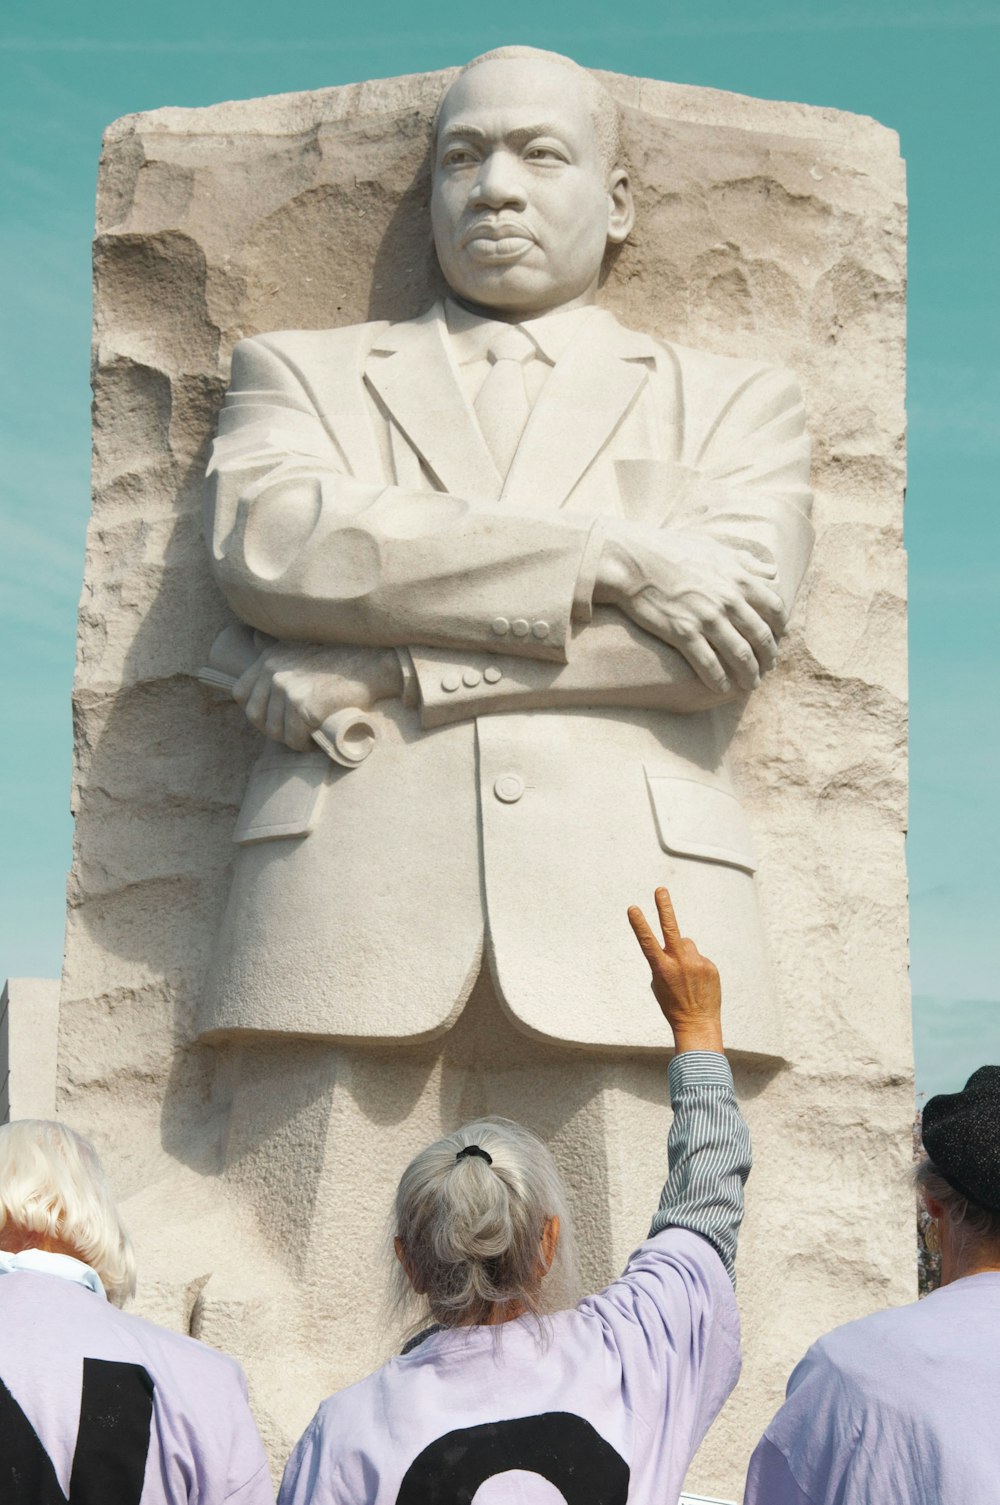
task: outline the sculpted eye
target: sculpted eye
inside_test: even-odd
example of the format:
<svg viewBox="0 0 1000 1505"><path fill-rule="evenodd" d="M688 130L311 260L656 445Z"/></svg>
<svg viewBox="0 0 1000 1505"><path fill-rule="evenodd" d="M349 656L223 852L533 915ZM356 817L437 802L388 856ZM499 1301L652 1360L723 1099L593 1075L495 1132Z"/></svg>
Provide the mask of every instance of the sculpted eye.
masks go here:
<svg viewBox="0 0 1000 1505"><path fill-rule="evenodd" d="M448 150L442 160L444 166L466 166L474 164L476 160L475 154L467 147L455 147Z"/></svg>
<svg viewBox="0 0 1000 1505"><path fill-rule="evenodd" d="M567 160L564 154L554 147L550 146L530 146L525 153L526 160L541 162L557 162L562 163Z"/></svg>

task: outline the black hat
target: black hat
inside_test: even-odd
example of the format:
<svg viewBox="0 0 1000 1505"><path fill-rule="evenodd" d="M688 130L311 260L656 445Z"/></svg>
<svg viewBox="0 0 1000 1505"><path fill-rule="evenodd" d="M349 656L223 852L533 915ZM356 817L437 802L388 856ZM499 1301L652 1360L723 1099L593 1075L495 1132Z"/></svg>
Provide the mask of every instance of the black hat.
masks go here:
<svg viewBox="0 0 1000 1505"><path fill-rule="evenodd" d="M924 1147L934 1165L956 1191L980 1207L1000 1213L1000 1065L986 1065L974 1072L960 1093L937 1095L927 1102L922 1115L922 1135Z"/></svg>

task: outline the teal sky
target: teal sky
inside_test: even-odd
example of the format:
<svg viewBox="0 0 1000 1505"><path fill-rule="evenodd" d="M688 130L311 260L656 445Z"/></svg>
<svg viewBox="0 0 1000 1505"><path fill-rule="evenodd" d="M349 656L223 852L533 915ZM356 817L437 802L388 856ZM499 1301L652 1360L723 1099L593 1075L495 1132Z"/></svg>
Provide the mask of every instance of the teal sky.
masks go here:
<svg viewBox="0 0 1000 1505"><path fill-rule="evenodd" d="M1000 738L1000 684L996 644L1000 548L997 475L1000 458L1000 198L995 187L1000 140L1000 5L972 0L869 0L863 4L807 0L639 0L613 6L590 0L459 7L374 0L361 4L139 2L8 1L0 28L0 115L6 147L0 167L0 273L5 301L0 380L1 441L0 578L4 728L0 776L3 902L0 908L0 975L57 975L61 956L65 874L69 863L70 688L88 506L90 242L99 135L117 115L164 105L195 105L442 67L511 40L556 48L590 66L860 112L899 130L908 164L910 202L909 485L907 521L911 593L912 774L910 866L919 1086L954 1087L975 1064L1000 1058L1000 837L995 769Z"/></svg>

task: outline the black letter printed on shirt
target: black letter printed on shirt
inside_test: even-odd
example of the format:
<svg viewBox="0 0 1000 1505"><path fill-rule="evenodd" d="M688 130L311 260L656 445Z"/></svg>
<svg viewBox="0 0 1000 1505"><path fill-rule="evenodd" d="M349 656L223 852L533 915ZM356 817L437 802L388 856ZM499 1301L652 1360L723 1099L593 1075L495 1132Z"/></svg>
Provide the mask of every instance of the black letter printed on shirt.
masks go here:
<svg viewBox="0 0 1000 1505"><path fill-rule="evenodd" d="M586 1420L573 1414L557 1412L458 1429L443 1436L423 1450L406 1471L397 1498L397 1505L469 1505L480 1486L492 1476L515 1470L538 1474L555 1487L569 1505L626 1505L630 1471L623 1458Z"/></svg>
<svg viewBox="0 0 1000 1505"><path fill-rule="evenodd" d="M80 1416L68 1500L58 1482L53 1464L29 1419L0 1379L0 1505L113 1505L140 1505L149 1445L154 1383L141 1365L84 1358Z"/></svg>

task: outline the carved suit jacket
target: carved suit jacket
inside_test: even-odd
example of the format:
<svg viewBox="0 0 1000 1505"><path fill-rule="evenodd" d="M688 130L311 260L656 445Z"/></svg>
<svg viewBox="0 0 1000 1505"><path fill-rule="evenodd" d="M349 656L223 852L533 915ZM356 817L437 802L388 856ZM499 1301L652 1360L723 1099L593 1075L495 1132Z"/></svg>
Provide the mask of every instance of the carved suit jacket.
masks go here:
<svg viewBox="0 0 1000 1505"><path fill-rule="evenodd" d="M412 665L411 703L380 702L375 752L355 770L270 744L254 770L235 835L240 850L202 1014L206 1032L245 1028L354 1040L422 1038L445 1030L464 1005L485 951L503 1005L524 1031L588 1047L664 1047L662 1030L623 911L661 882L670 885L682 925L722 969L732 1046L778 1056L780 1041L752 876L756 865L749 829L729 783L718 703L680 656L611 609L590 606L605 521L654 532L665 550L672 532L701 533L777 565L779 590L789 609L811 552L809 446L799 388L784 370L659 343L598 310L581 323L536 400L507 478L498 476L459 378L441 304L416 321L264 335L238 344L209 473L208 528L214 573L243 621L281 639L399 647Z"/></svg>

